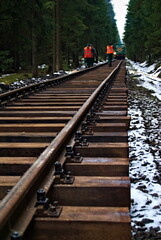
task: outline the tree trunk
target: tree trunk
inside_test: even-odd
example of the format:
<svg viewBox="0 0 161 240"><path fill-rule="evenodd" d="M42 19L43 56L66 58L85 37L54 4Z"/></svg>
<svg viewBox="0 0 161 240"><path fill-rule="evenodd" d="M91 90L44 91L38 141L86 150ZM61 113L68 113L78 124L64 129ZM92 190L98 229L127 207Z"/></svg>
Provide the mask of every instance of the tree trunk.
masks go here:
<svg viewBox="0 0 161 240"><path fill-rule="evenodd" d="M56 45L55 43L56 47L55 51L56 55L56 61L55 65L56 71L59 71L61 68L61 54L60 39L60 0L55 0L55 24L56 22L55 26L56 24L55 29L55 39Z"/></svg>
<svg viewBox="0 0 161 240"><path fill-rule="evenodd" d="M32 76L34 77L38 77L38 73L37 58L37 38L35 24L35 18L34 7L33 5L33 10L32 25Z"/></svg>
<svg viewBox="0 0 161 240"><path fill-rule="evenodd" d="M56 70L56 0L53 0L53 60L52 67L54 73Z"/></svg>
<svg viewBox="0 0 161 240"><path fill-rule="evenodd" d="M73 57L72 55L73 61L73 67L77 68L78 66L79 68L79 58L77 53L73 53Z"/></svg>
<svg viewBox="0 0 161 240"><path fill-rule="evenodd" d="M17 48L18 43L16 43L14 49L14 70L18 71L20 66L19 56L19 52Z"/></svg>
<svg viewBox="0 0 161 240"><path fill-rule="evenodd" d="M17 23L17 21L14 25L13 23L13 30L15 34L14 35L14 51L13 55L14 53L14 59L13 57L14 61L13 63L14 69L14 70L18 71L20 66L20 62L19 49L20 45L19 40L19 27Z"/></svg>

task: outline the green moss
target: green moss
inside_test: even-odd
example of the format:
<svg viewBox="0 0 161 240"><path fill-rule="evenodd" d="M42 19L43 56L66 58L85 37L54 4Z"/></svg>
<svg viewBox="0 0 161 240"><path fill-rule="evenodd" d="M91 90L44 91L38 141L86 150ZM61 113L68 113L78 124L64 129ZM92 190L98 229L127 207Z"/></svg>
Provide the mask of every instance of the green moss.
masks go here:
<svg viewBox="0 0 161 240"><path fill-rule="evenodd" d="M8 85L14 82L27 79L31 79L32 77L32 73L30 72L22 72L24 73L20 72L22 73L16 73L10 74L0 78L0 82L2 82L6 84L7 85ZM46 75L47 73L47 68L43 68L45 69L38 69L38 76L41 77Z"/></svg>
<svg viewBox="0 0 161 240"><path fill-rule="evenodd" d="M32 74L30 73L13 73L15 74L11 74L0 78L0 82L2 82L8 85L16 81L25 80L23 79L31 78L32 76Z"/></svg>

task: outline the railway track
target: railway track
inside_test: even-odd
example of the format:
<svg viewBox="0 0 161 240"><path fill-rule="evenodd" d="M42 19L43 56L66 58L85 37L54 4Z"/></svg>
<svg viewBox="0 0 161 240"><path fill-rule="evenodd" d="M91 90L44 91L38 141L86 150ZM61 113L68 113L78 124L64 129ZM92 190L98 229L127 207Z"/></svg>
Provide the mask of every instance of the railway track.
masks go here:
<svg viewBox="0 0 161 240"><path fill-rule="evenodd" d="M129 211L130 205L130 181L128 175L129 167L127 130L129 126L130 117L127 116L127 89L125 81L125 62L115 61L112 68L108 68L107 65L100 65L84 72L80 72L67 77L62 77L11 92L1 96L0 126L0 194L1 200L0 207L1 211L0 218L0 235L2 239L45 240L87 239L98 240L104 239L113 240L131 240L130 215Z"/></svg>

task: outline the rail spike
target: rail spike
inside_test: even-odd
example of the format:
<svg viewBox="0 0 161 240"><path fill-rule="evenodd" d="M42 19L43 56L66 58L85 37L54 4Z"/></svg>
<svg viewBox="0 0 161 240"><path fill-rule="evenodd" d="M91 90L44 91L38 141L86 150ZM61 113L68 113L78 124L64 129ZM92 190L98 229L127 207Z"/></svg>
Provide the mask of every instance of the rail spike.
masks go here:
<svg viewBox="0 0 161 240"><path fill-rule="evenodd" d="M74 149L71 145L67 145L66 148L66 152L65 157L66 155L66 161L69 162L73 162L78 163L82 162L83 158L83 157L80 156L80 153L75 153Z"/></svg>
<svg viewBox="0 0 161 240"><path fill-rule="evenodd" d="M94 133L91 128L87 126L87 122L83 121L85 122L82 122L81 126L81 130L83 134L89 135L93 135Z"/></svg>
<svg viewBox="0 0 161 240"><path fill-rule="evenodd" d="M39 206L43 206L45 210L46 208L46 211L49 207L49 200L46 196L45 190L43 189L39 189L37 192L37 201L35 205L35 207Z"/></svg>
<svg viewBox="0 0 161 240"><path fill-rule="evenodd" d="M86 119L87 124L90 126L95 126L96 124L96 123L93 119L91 115L92 114L87 114Z"/></svg>
<svg viewBox="0 0 161 240"><path fill-rule="evenodd" d="M75 177L71 175L71 172L69 172L65 173L63 168L62 167L61 163L57 161L56 163L55 161L55 171L54 175L55 175L54 183L59 184L73 184Z"/></svg>
<svg viewBox="0 0 161 240"><path fill-rule="evenodd" d="M81 131L77 131L75 135L75 137L74 142L75 140L75 145L73 146L87 146L90 144L86 141L88 140L84 138L82 138L82 132Z"/></svg>
<svg viewBox="0 0 161 240"><path fill-rule="evenodd" d="M62 207L58 205L58 201L54 201L51 205L51 203L49 203L49 199L46 196L45 190L43 189L39 189L37 192L37 201L35 205L36 208L37 206L36 215L36 216L41 217L59 217L62 211ZM20 239L18 238L12 238L15 239Z"/></svg>

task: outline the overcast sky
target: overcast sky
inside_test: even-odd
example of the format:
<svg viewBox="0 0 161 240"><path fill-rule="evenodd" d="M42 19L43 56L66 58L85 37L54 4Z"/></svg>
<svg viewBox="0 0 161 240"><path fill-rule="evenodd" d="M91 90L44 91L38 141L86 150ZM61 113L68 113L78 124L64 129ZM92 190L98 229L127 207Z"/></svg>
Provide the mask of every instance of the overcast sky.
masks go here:
<svg viewBox="0 0 161 240"><path fill-rule="evenodd" d="M129 1L130 0L111 0L111 2L113 5L114 6L115 18L117 21L117 25L121 39L122 39L124 30L125 21L126 21L125 17L127 12L127 5Z"/></svg>

